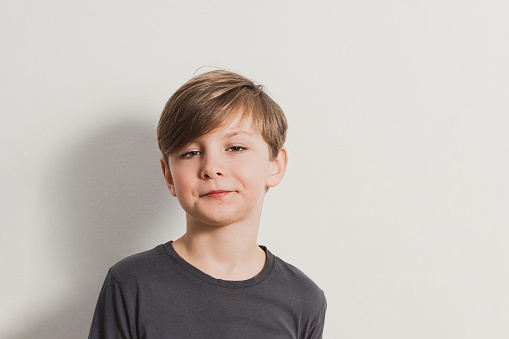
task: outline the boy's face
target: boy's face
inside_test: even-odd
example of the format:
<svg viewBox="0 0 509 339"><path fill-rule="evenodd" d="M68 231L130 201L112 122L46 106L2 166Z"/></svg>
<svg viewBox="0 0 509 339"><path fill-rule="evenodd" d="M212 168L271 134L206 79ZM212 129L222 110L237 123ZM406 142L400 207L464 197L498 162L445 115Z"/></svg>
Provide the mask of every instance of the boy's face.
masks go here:
<svg viewBox="0 0 509 339"><path fill-rule="evenodd" d="M199 138L182 150L170 156L168 160L169 169L161 162L166 181L172 195L177 197L181 206L186 212L188 221L220 226L241 222L259 222L266 188L276 186L282 179L286 170L287 160L286 149L282 150L274 160L270 160L269 148L259 131L252 128L252 123L250 118L243 120L237 119L214 131Z"/></svg>

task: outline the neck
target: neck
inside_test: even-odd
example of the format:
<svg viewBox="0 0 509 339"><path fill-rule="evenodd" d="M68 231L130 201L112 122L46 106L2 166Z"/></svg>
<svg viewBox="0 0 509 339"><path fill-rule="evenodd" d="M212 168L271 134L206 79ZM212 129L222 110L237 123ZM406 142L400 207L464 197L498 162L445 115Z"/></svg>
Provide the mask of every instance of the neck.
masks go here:
<svg viewBox="0 0 509 339"><path fill-rule="evenodd" d="M257 245L258 223L252 223L251 225L241 224L234 224L223 226L219 226L203 225L195 222L188 217L187 224L187 231L181 238L173 242L173 246L176 252L185 260L192 265L215 278L226 280L245 280L253 277L260 272L265 263L265 252Z"/></svg>

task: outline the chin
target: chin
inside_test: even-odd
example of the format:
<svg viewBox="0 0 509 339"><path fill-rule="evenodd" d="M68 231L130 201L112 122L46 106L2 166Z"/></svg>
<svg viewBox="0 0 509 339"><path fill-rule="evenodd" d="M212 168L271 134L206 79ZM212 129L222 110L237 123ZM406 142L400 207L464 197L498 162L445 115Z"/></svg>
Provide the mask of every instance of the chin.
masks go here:
<svg viewBox="0 0 509 339"><path fill-rule="evenodd" d="M187 212L188 221L195 222L206 225L215 226L215 227L226 226L237 223L250 222L259 219L258 213L261 215L261 210L260 206L255 206L255 208L246 208L246 206L195 206L195 208L189 209Z"/></svg>
<svg viewBox="0 0 509 339"><path fill-rule="evenodd" d="M246 218L238 218L238 214L232 213L222 213L218 214L215 214L204 214L196 215L188 214L188 218L190 218L201 224L209 225L215 227L227 226L235 223L240 222Z"/></svg>
<svg viewBox="0 0 509 339"><path fill-rule="evenodd" d="M228 226L241 220L235 218L215 217L208 217L206 218L200 218L199 220L201 223L216 227Z"/></svg>

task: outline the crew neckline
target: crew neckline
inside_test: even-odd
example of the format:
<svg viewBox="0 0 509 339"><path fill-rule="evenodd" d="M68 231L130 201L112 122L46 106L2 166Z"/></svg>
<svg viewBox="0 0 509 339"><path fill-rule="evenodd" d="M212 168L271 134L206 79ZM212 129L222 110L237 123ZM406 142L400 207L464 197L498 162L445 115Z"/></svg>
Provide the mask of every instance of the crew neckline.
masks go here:
<svg viewBox="0 0 509 339"><path fill-rule="evenodd" d="M271 252L265 246L259 245L259 246L266 254L266 261L264 266L260 272L253 277L246 280L237 281L218 279L211 276L200 270L183 259L175 250L172 245L172 240L162 245L166 253L177 265L182 271L195 277L207 283L220 287L232 289L253 287L265 280L272 270L274 263L274 258Z"/></svg>

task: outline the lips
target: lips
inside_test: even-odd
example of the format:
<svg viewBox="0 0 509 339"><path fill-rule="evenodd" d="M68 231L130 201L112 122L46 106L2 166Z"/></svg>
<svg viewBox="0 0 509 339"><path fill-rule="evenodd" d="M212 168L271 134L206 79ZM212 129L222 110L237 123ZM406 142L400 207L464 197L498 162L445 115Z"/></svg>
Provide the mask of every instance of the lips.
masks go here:
<svg viewBox="0 0 509 339"><path fill-rule="evenodd" d="M215 199L221 199L233 191L219 190L212 190L214 191L210 191L203 195L201 196L204 197Z"/></svg>

